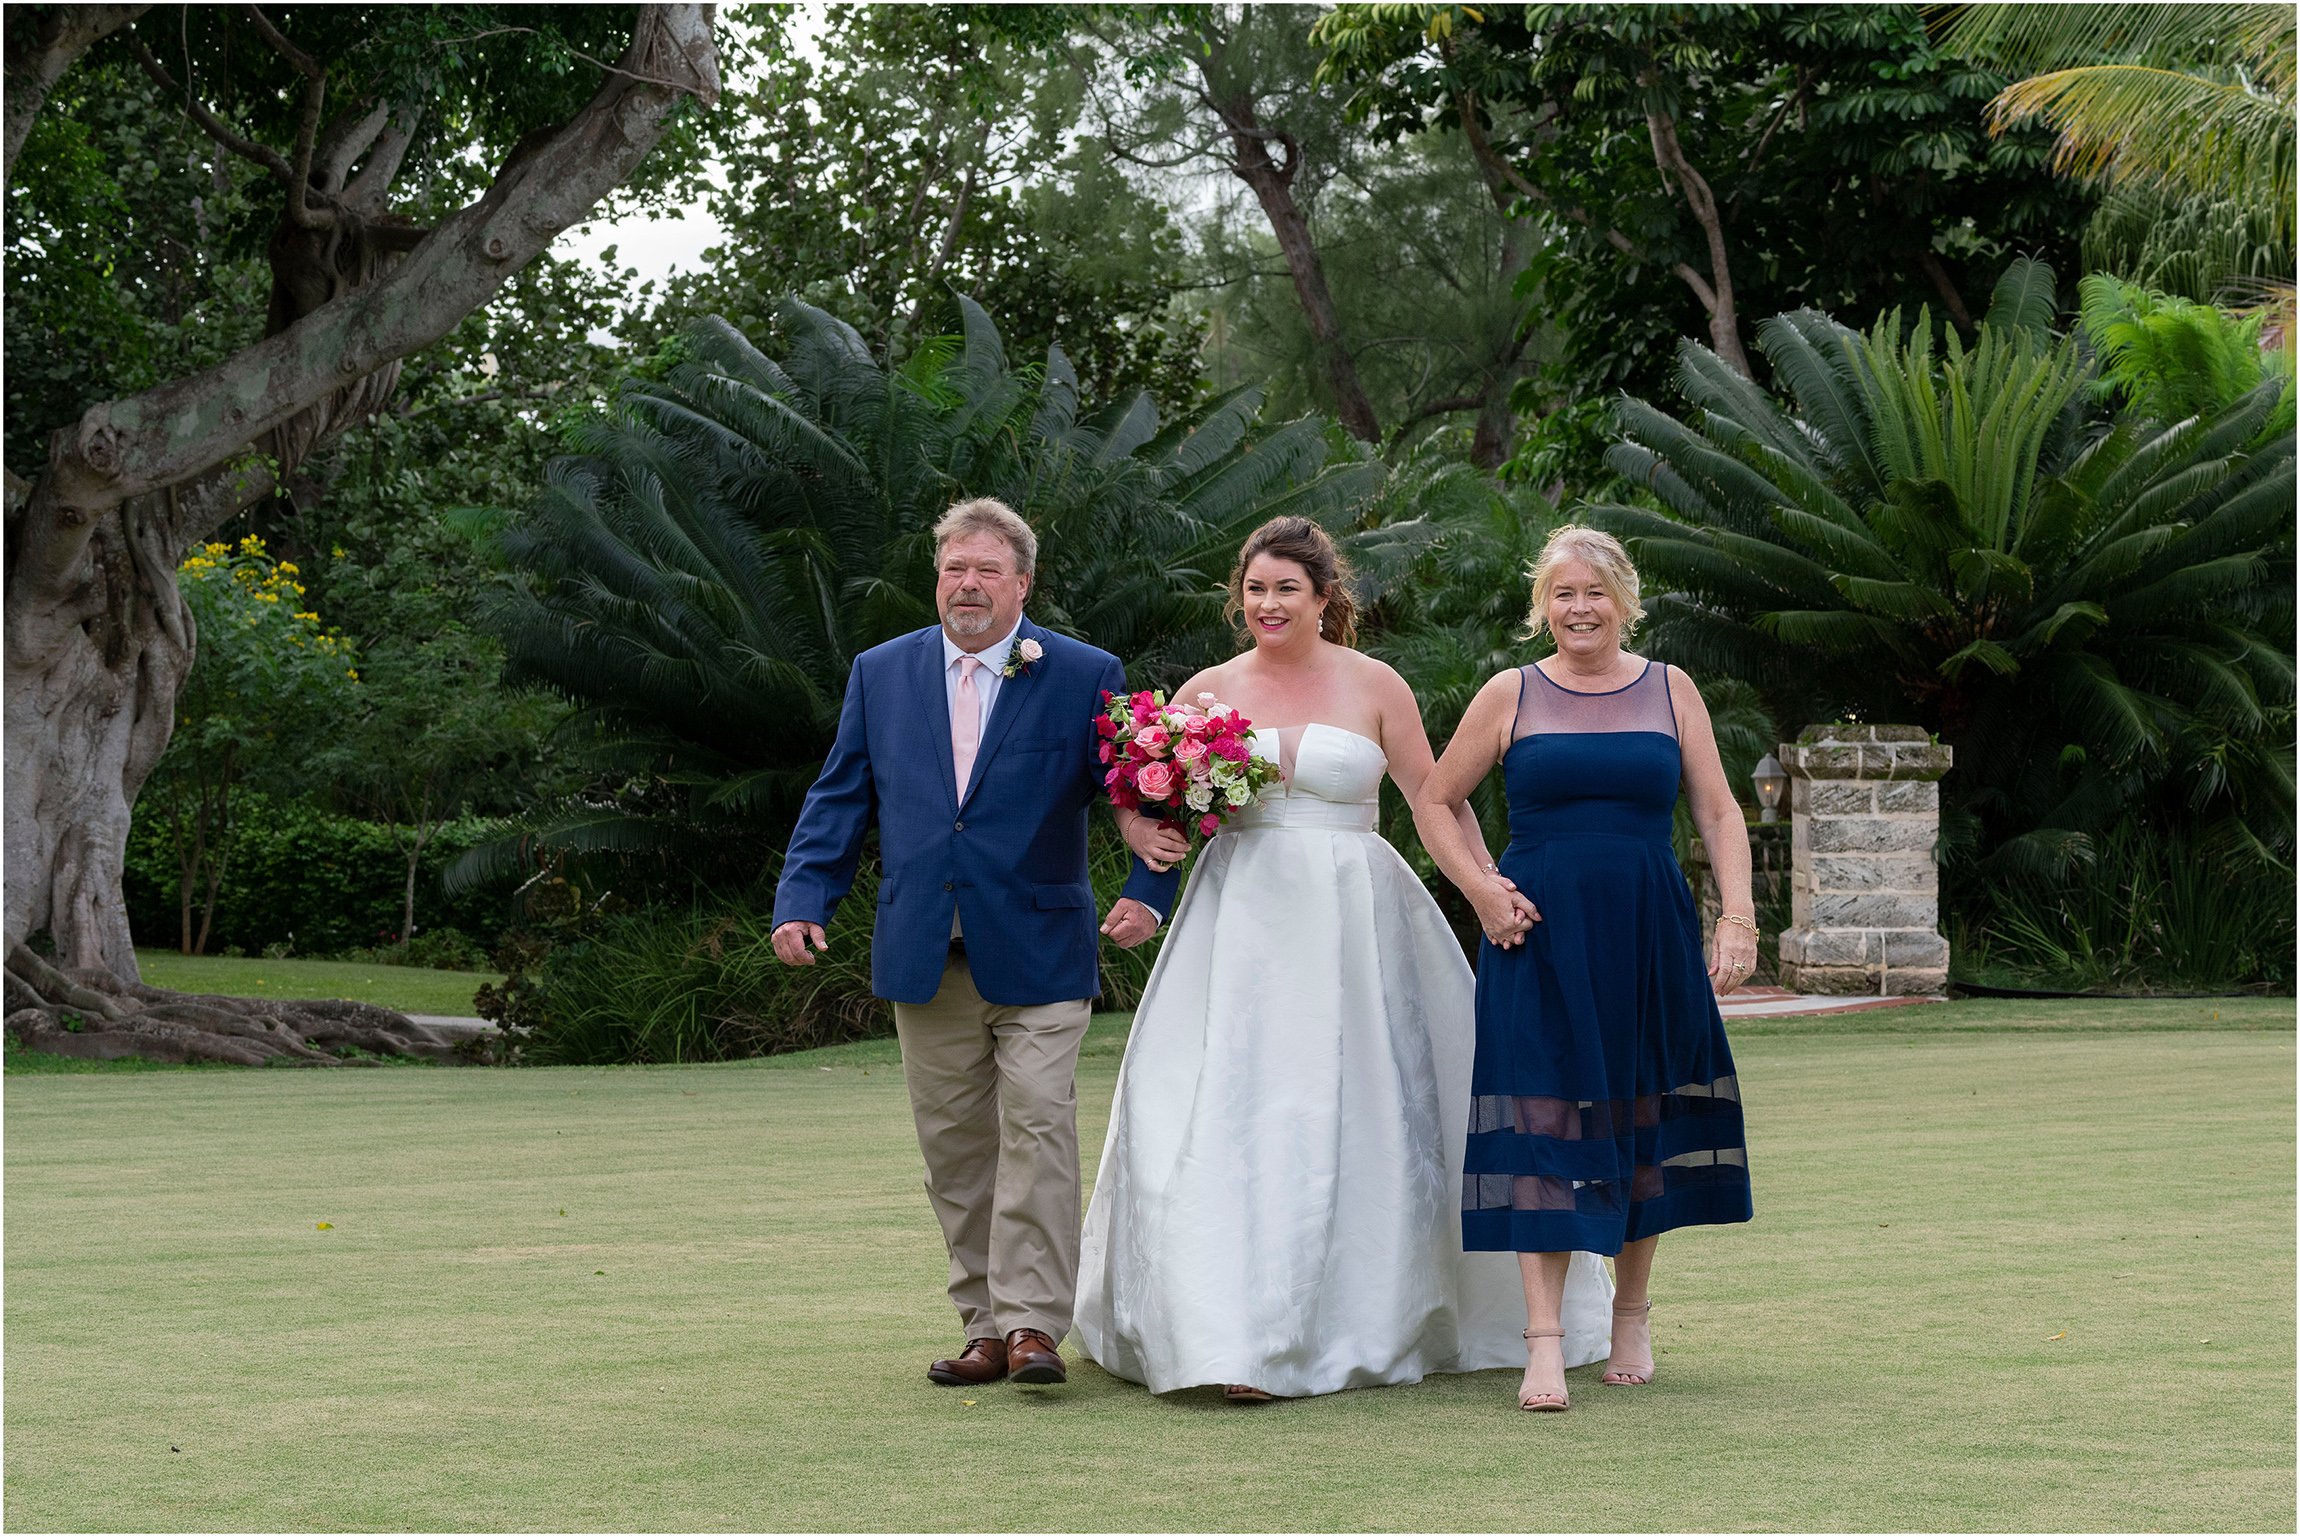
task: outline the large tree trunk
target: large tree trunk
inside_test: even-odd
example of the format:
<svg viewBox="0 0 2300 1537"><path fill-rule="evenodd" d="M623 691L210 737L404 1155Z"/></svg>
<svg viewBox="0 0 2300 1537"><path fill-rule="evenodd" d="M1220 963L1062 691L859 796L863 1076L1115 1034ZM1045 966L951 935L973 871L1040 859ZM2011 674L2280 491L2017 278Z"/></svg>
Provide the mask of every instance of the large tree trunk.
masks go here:
<svg viewBox="0 0 2300 1537"><path fill-rule="evenodd" d="M429 232L389 215L388 188L416 128L411 113L357 105L320 134L307 185L333 198L333 222L313 222L299 178L271 251L275 275L270 335L203 374L97 407L52 436L48 466L34 485L9 484L5 533L4 828L8 1029L23 1039L54 1037L72 1010L54 989L108 974L129 990L113 1000L123 1017L153 1006L137 989L121 881L131 807L170 736L177 690L193 660L193 626L174 582L180 554L265 493L319 442L388 398L402 358L440 339L637 167L685 95L716 101L718 81L709 5L643 5L631 45L592 100L561 128L521 143L484 196ZM24 942L45 928L63 968L41 964ZM7 124L10 159L22 136L13 115ZM266 1035L296 1028L270 1015ZM13 34L8 69L20 73Z"/></svg>
<svg viewBox="0 0 2300 1537"><path fill-rule="evenodd" d="M1209 96L1233 144L1232 172L1248 184L1262 206L1286 262L1338 417L1347 431L1364 442L1379 444L1380 428L1359 376L1311 233L1292 189L1301 164L1299 144L1292 136L1260 126L1252 100L1241 93L1224 95L1211 56L1201 56L1198 62ZM1284 150L1282 161L1270 154L1272 143Z"/></svg>
<svg viewBox="0 0 2300 1537"><path fill-rule="evenodd" d="M1472 464L1491 473L1500 469L1510 458L1514 445L1515 412L1512 403L1516 382L1524 374L1524 352L1530 337L1530 315L1520 309L1513 321L1514 329L1503 352L1483 382L1470 453ZM1514 292L1516 282L1530 261L1533 242L1527 224L1511 216L1507 188L1496 185L1491 190L1504 219L1499 280L1503 291Z"/></svg>
<svg viewBox="0 0 2300 1537"><path fill-rule="evenodd" d="M128 930L121 880L132 807L171 734L175 694L194 657L193 621L172 580L180 539L165 494L133 498L104 514L72 583L42 602L16 600L18 572L37 561L39 551L19 548L11 518L5 622L5 803L6 931L11 945L44 928L52 935L59 963L69 968L103 968L131 982L139 977Z"/></svg>

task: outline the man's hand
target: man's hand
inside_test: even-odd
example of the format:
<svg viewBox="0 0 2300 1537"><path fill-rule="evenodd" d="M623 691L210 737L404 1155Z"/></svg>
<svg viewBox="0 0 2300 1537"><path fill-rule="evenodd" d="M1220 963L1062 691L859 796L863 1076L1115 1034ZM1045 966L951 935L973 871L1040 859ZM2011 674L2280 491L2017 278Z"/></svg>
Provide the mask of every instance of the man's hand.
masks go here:
<svg viewBox="0 0 2300 1537"><path fill-rule="evenodd" d="M1122 948L1131 949L1152 936L1158 928L1158 921L1146 906L1132 898L1119 898L1101 926L1100 932L1111 939Z"/></svg>
<svg viewBox="0 0 2300 1537"><path fill-rule="evenodd" d="M1123 821L1122 834L1130 849L1153 870L1162 873L1180 863L1187 857L1190 845L1187 836L1179 829L1145 815L1138 814Z"/></svg>
<svg viewBox="0 0 2300 1537"><path fill-rule="evenodd" d="M772 944L778 959L787 965L808 966L815 963L815 958L808 948L811 943L814 952L827 952L827 939L821 925L807 922L791 921L777 926L772 933Z"/></svg>

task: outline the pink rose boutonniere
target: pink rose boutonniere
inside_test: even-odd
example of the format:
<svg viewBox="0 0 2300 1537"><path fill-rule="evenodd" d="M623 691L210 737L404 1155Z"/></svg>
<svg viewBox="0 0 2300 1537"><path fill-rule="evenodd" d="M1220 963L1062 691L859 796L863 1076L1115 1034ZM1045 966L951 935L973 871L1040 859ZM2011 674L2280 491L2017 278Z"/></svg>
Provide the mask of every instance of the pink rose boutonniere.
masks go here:
<svg viewBox="0 0 2300 1537"><path fill-rule="evenodd" d="M1042 645L1033 638L1023 638L1012 648L1001 675L1009 679L1022 675L1043 658L1044 652Z"/></svg>

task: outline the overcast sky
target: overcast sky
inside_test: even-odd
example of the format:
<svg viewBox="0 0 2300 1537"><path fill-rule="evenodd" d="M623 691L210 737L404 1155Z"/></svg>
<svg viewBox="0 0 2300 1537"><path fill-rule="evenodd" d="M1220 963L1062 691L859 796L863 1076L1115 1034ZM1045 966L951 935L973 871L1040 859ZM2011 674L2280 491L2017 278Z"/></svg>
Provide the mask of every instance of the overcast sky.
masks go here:
<svg viewBox="0 0 2300 1537"><path fill-rule="evenodd" d="M593 258L610 246L616 247L618 264L635 270L638 281L660 281L676 271L699 269L702 252L719 241L725 232L703 202L663 217L640 214L613 221L600 221L570 228L552 245L552 253L561 257ZM821 62L820 39L825 26L825 0L811 0L793 7L786 31L794 50L813 61ZM730 91L751 83L738 75L724 81Z"/></svg>

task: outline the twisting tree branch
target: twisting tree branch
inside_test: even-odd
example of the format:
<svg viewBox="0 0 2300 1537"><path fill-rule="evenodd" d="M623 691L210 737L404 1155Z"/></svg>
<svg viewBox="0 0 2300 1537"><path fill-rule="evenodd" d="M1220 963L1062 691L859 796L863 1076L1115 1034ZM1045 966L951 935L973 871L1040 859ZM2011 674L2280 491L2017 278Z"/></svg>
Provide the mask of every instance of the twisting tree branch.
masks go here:
<svg viewBox="0 0 2300 1537"><path fill-rule="evenodd" d="M66 582L100 516L129 499L244 460L245 450L330 395L440 338L632 172L658 139L680 97L717 102L719 83L709 5L643 4L630 48L594 98L556 130L533 136L511 155L485 194L441 224L385 276L342 295L206 371L91 410L51 438L49 461L29 500L44 577ZM22 597L24 570L12 568L9 601Z"/></svg>
<svg viewBox="0 0 2300 1537"><path fill-rule="evenodd" d="M1713 350L1746 378L1754 373L1740 342L1728 251L1722 221L1712 189L1686 156L1671 115L1657 107L1648 110L1647 117L1653 152L1666 187L1673 173L1680 193L1706 236L1710 259L1710 279L1706 282L1685 262L1673 264L1672 270L1691 287L1709 314ZM1652 77L1649 72L1641 82L1651 87Z"/></svg>
<svg viewBox="0 0 2300 1537"><path fill-rule="evenodd" d="M209 110L187 87L179 86L140 39L131 36L126 40L129 50L145 73L168 94L181 97L194 122L223 147L270 172L284 184L292 186L294 175L287 161L270 147L236 134Z"/></svg>
<svg viewBox="0 0 2300 1537"><path fill-rule="evenodd" d="M239 7L267 42L301 75L312 81L324 81L326 72L322 66L288 40L257 6L251 4Z"/></svg>
<svg viewBox="0 0 2300 1537"><path fill-rule="evenodd" d="M334 222L331 215L315 213L310 206L311 174L326 93L327 70L288 39L254 4L239 7L263 38L307 82L300 115L286 210L290 219L300 228L312 229L327 228Z"/></svg>
<svg viewBox="0 0 2300 1537"><path fill-rule="evenodd" d="M1562 216L1598 232L1620 252L1642 260L1644 252L1619 229L1602 224L1582 206L1558 204L1549 193L1528 180L1493 147L1484 130L1474 95L1464 92L1457 99L1457 108L1466 138L1479 165L1488 173L1489 189L1495 176L1525 197ZM1498 204L1505 202L1498 189L1492 190Z"/></svg>

